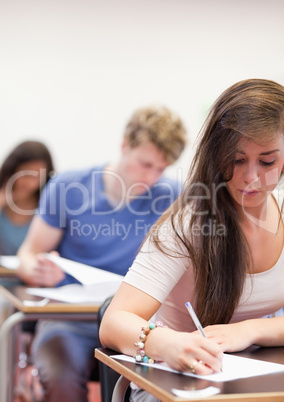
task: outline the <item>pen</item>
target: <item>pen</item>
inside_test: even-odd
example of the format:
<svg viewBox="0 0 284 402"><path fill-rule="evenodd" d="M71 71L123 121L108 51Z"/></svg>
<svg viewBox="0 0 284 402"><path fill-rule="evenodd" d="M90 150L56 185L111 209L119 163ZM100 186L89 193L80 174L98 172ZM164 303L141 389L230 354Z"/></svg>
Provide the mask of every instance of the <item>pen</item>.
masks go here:
<svg viewBox="0 0 284 402"><path fill-rule="evenodd" d="M196 327L200 333L203 337L207 338L207 337L201 324L190 302L186 302L185 305Z"/></svg>
<svg viewBox="0 0 284 402"><path fill-rule="evenodd" d="M203 337L207 338L207 337L201 324L190 302L186 302L185 305L196 327L200 333ZM220 371L223 372L222 368L221 367Z"/></svg>

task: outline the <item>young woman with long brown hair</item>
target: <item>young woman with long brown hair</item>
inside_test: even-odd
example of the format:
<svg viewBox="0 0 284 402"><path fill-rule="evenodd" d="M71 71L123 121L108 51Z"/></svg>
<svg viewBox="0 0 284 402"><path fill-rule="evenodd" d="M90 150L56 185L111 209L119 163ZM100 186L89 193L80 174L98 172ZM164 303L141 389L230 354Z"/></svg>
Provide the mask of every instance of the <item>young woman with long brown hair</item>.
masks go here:
<svg viewBox="0 0 284 402"><path fill-rule="evenodd" d="M20 143L14 147L6 157L0 167L0 255L15 255L25 238L29 228L32 219L37 209L41 190L49 180L54 170L52 158L49 150L45 144L38 141L29 140ZM10 315L13 310L12 305L6 301L4 297L0 296L0 325ZM0 284L6 286L15 285L22 282L16 276L15 278L0 279Z"/></svg>
<svg viewBox="0 0 284 402"><path fill-rule="evenodd" d="M284 345L284 317L266 318L284 306L284 276L283 221L281 215L281 188L280 181L284 164L284 87L272 81L259 79L248 79L240 82L225 90L214 104L200 134L198 147L181 196L163 216L153 228L104 316L100 330L100 337L102 345L135 357L138 362L145 354L153 359L165 361L174 369L182 371L193 371L201 375L221 370L222 364L222 352L232 352L242 350L251 345L270 346ZM201 337L185 309L185 301L191 302L204 328L207 338ZM156 312L156 319L164 323L162 328L159 323L154 330L148 329L148 322ZM143 345L137 343L142 328Z"/></svg>
<svg viewBox="0 0 284 402"><path fill-rule="evenodd" d="M37 141L29 140L20 143L7 155L0 168L0 254L7 255L15 255L17 252L25 237L34 214L38 206L40 192L46 184L54 171L53 161L50 152L44 143Z"/></svg>

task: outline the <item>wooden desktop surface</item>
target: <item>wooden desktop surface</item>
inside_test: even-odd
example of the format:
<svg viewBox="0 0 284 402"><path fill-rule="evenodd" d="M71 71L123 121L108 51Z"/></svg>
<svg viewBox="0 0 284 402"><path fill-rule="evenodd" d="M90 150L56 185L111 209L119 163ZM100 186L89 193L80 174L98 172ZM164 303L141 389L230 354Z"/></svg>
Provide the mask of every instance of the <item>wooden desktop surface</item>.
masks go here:
<svg viewBox="0 0 284 402"><path fill-rule="evenodd" d="M17 275L17 270L9 269L2 266L0 266L0 277L16 277Z"/></svg>
<svg viewBox="0 0 284 402"><path fill-rule="evenodd" d="M172 388L183 390L198 390L213 386L221 389L221 393L208 398L191 398L187 400L191 402L206 400L217 402L222 402L226 401L231 402L268 402L272 401L277 402L284 401L284 373L271 374L264 376L259 376L220 383L182 375L157 369L150 366L145 366L130 362L114 359L109 356L117 353L107 349L95 349L95 357L102 362L113 369L126 378L164 402L188 401L175 396L171 391ZM236 355L284 364L284 347L274 348L260 348L252 347L245 352L235 354Z"/></svg>
<svg viewBox="0 0 284 402"><path fill-rule="evenodd" d="M31 306L27 306L22 302L25 300L37 302L42 300L44 298L39 296L29 295L26 291L27 286L17 286L6 288L4 286L0 286L0 291L2 295L6 297L7 301L8 299L16 309L25 313L78 313L97 313L101 304L93 303L66 303L59 301L54 300L50 300L45 306L35 305Z"/></svg>

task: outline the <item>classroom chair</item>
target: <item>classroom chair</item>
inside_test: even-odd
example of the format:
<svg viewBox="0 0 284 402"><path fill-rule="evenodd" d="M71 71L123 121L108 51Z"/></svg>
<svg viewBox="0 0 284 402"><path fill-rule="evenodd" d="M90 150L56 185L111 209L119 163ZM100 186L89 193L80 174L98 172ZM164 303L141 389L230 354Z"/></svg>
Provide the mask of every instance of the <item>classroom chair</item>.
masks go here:
<svg viewBox="0 0 284 402"><path fill-rule="evenodd" d="M99 377L101 385L101 398L102 402L111 402L113 390L120 375L106 365L99 361ZM103 315L108 307L113 297L111 296L106 299L100 307L98 314L98 327L99 329ZM128 387L125 397L125 402L129 402L130 388Z"/></svg>

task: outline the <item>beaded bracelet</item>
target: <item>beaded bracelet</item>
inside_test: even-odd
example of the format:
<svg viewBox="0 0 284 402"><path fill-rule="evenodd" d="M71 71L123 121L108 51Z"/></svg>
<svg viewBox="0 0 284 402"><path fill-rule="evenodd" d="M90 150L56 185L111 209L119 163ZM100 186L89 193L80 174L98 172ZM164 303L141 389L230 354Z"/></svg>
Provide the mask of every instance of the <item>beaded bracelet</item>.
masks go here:
<svg viewBox="0 0 284 402"><path fill-rule="evenodd" d="M135 356L134 357L135 361L141 363L141 362L146 363L153 364L155 360L151 358L146 355L145 350L145 343L147 339L147 337L151 330L152 330L158 327L163 327L163 323L160 321L155 322L157 323L149 323L149 325L141 328L141 332L139 337L139 341L134 343L134 345L138 348Z"/></svg>

